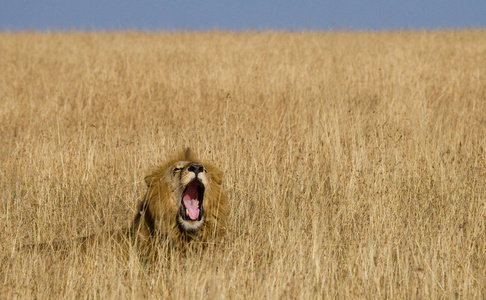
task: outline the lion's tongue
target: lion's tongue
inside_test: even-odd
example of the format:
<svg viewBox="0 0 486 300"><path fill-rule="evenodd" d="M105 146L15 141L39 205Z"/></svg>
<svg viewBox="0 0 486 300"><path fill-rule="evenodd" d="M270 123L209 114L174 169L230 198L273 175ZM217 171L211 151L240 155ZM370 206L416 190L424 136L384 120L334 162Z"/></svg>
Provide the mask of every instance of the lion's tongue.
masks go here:
<svg viewBox="0 0 486 300"><path fill-rule="evenodd" d="M189 216L192 220L196 220L198 218L199 214L199 209L197 206L197 200L193 199L184 199L184 205L188 212ZM183 197L186 198L186 197L187 196Z"/></svg>
<svg viewBox="0 0 486 300"><path fill-rule="evenodd" d="M193 183L188 187L183 197L183 200L185 208L186 208L190 218L193 220L197 219L199 215L199 209L197 205L198 193L197 186L198 185Z"/></svg>

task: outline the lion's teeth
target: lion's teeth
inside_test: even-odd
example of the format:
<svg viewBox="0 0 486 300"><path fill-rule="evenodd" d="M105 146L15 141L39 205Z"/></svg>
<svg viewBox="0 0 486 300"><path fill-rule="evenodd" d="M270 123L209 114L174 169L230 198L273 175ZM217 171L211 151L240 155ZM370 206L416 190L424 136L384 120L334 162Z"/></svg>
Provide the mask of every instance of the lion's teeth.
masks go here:
<svg viewBox="0 0 486 300"><path fill-rule="evenodd" d="M199 201L197 201L197 206L199 209Z"/></svg>
<svg viewBox="0 0 486 300"><path fill-rule="evenodd" d="M186 215L189 215L188 209L186 209Z"/></svg>

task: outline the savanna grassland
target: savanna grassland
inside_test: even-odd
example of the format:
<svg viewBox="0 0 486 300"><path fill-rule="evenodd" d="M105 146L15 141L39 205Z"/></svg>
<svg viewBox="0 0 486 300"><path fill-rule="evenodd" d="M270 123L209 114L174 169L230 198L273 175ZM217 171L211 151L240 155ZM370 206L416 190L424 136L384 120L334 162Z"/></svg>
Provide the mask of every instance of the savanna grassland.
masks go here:
<svg viewBox="0 0 486 300"><path fill-rule="evenodd" d="M0 162L1 298L202 299L253 299L390 298L394 299L455 298L486 298L486 30L461 31L352 33L348 32L312 33L263 32L153 33L124 32L116 33L0 33ZM156 165L187 146L225 171L224 186L230 199L229 228L224 244L185 256L173 252L150 267L137 258L122 260L107 246L82 255L74 249L68 255L19 251L20 245L73 238L129 226L146 188L142 178Z"/></svg>

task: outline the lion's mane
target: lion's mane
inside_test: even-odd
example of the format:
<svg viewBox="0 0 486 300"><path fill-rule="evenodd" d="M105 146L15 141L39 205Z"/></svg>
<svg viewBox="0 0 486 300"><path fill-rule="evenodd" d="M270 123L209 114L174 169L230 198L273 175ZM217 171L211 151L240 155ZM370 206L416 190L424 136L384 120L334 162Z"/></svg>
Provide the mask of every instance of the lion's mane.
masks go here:
<svg viewBox="0 0 486 300"><path fill-rule="evenodd" d="M131 229L131 235L144 255L152 255L156 246L164 245L173 248L185 249L189 246L199 246L217 242L224 234L228 210L227 198L222 189L222 171L212 164L199 161L188 148L169 161L154 169L145 179L148 189L138 207ZM199 198L190 200L192 194L192 198ZM195 204L197 200L197 209Z"/></svg>

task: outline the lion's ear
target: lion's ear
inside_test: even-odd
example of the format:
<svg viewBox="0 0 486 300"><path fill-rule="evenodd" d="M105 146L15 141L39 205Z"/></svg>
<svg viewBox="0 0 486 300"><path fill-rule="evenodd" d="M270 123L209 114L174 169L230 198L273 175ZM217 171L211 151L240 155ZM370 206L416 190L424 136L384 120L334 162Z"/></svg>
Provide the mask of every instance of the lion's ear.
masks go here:
<svg viewBox="0 0 486 300"><path fill-rule="evenodd" d="M219 185L221 185L223 180L223 172L216 167L210 165L206 167L210 170L208 170L211 175L211 179Z"/></svg>
<svg viewBox="0 0 486 300"><path fill-rule="evenodd" d="M148 175L144 178L145 184L146 182L147 187L151 187L152 186L155 179L153 175Z"/></svg>
<svg viewBox="0 0 486 300"><path fill-rule="evenodd" d="M181 159L187 161L191 161L195 160L195 156L193 151L188 147L184 150L184 151L183 159Z"/></svg>

